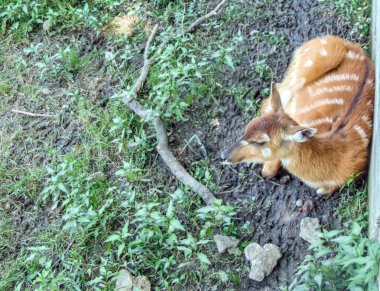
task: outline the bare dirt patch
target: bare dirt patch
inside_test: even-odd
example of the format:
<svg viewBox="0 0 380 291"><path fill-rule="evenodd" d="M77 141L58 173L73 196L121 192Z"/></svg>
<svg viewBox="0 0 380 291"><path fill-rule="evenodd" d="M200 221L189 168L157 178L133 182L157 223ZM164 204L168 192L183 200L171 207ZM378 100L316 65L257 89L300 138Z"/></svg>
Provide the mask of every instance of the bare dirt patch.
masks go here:
<svg viewBox="0 0 380 291"><path fill-rule="evenodd" d="M219 153L239 137L243 132L245 126L252 116L247 116L247 111L238 104L237 96L220 96L220 113L215 116L216 124L212 120L200 121L196 108L193 112L193 117L185 124L176 127L175 132L178 144L183 145L183 140L189 140L195 133L199 136L209 155L216 170L214 174L219 186L217 196L225 202L241 207L237 217L238 224L242 225L249 221L254 230L251 235L241 239L247 241L256 242L262 245L269 243L277 244L281 248L282 257L272 274L259 283L245 277L240 280L238 290L262 290L266 287L273 290L290 283L298 265L307 254L308 243L299 237L299 230L301 219L307 216L319 218L323 227L334 229L341 227L341 220L337 212L341 193L336 193L330 200L319 199L314 190L305 185L299 180L283 170L272 180L263 179L260 175L261 166L242 165L231 167L221 166L219 162ZM355 36L348 34L353 27L328 5L312 1L275 1L264 5L261 0L241 3L241 9L259 9L261 13L241 20L241 22L228 28L228 33L232 38L239 30L244 37L245 42L236 52L240 63L233 72L227 70L220 78L219 82L225 86L243 85L243 88L253 88L244 98L262 98L260 92L270 86L270 81L253 76L252 72L258 61L265 57L276 81L280 81L289 63L293 51L305 41L321 35L333 34L356 41ZM275 47L262 39L258 40L255 35L267 31L272 31L284 37L284 44ZM312 200L315 206L310 213L301 213L296 205L297 199ZM195 159L201 159L201 154L188 151L181 157L186 164Z"/></svg>

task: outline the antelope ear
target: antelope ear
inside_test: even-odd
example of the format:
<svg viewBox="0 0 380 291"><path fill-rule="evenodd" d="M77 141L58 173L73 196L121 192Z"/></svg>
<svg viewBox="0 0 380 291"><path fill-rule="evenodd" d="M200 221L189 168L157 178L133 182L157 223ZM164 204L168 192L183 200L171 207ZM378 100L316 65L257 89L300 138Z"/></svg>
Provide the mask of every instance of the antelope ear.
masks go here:
<svg viewBox="0 0 380 291"><path fill-rule="evenodd" d="M317 133L317 129L300 126L290 126L286 131L286 140L289 140L301 143L306 141L308 140Z"/></svg>
<svg viewBox="0 0 380 291"><path fill-rule="evenodd" d="M274 112L283 112L283 106L282 108L281 98L276 85L273 81L271 84L271 94L270 101L271 107Z"/></svg>

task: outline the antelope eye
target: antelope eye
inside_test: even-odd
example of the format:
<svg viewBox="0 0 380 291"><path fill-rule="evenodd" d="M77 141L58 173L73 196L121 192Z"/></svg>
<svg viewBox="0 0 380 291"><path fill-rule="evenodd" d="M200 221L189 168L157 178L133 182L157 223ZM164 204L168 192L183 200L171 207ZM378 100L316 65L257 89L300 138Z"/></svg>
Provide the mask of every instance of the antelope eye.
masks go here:
<svg viewBox="0 0 380 291"><path fill-rule="evenodd" d="M251 144L255 146L259 146L257 147L262 146L266 143L264 142L250 141L252 142L248 142Z"/></svg>

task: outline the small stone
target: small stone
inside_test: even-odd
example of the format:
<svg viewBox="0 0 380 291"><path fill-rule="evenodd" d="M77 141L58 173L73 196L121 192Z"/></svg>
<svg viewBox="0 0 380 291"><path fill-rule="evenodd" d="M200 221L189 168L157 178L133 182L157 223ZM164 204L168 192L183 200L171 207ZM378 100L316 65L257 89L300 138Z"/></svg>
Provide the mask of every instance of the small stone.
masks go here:
<svg viewBox="0 0 380 291"><path fill-rule="evenodd" d="M308 213L310 213L314 208L314 204L312 200L306 200L304 204L302 205L301 212Z"/></svg>
<svg viewBox="0 0 380 291"><path fill-rule="evenodd" d="M151 289L151 285L147 277L145 276L139 276L134 279L133 290L136 291L150 291Z"/></svg>
<svg viewBox="0 0 380 291"><path fill-rule="evenodd" d="M41 88L40 92L44 95L49 95L51 92L49 88L45 87Z"/></svg>
<svg viewBox="0 0 380 291"><path fill-rule="evenodd" d="M256 243L252 243L245 248L245 255L247 259L251 262L251 270L249 276L249 278L260 282L267 276L272 272L278 261L282 257L279 247L273 244L266 244L262 247Z"/></svg>
<svg viewBox="0 0 380 291"><path fill-rule="evenodd" d="M297 207L301 207L303 204L303 200L302 199L298 199L295 204L296 204Z"/></svg>
<svg viewBox="0 0 380 291"><path fill-rule="evenodd" d="M287 176L283 176L280 180L280 183L283 184L287 184L290 180L290 176L289 175L285 175Z"/></svg>
<svg viewBox="0 0 380 291"><path fill-rule="evenodd" d="M216 118L215 118L211 120L210 123L212 125L215 127L220 127L220 123L218 119Z"/></svg>
<svg viewBox="0 0 380 291"><path fill-rule="evenodd" d="M48 32L51 28L52 24L51 26L51 23L47 20L43 22L43 27L42 25L43 31Z"/></svg>
<svg viewBox="0 0 380 291"><path fill-rule="evenodd" d="M299 236L303 239L310 243L312 243L319 239L318 235L317 235L320 231L320 227L319 220L318 218L314 218L306 217L301 220L300 228L300 232Z"/></svg>
<svg viewBox="0 0 380 291"><path fill-rule="evenodd" d="M230 254L232 254L237 247L239 242L239 240L228 236L219 235L215 235L214 238L213 238L217 246L218 252L221 254L227 251L227 249Z"/></svg>
<svg viewBox="0 0 380 291"><path fill-rule="evenodd" d="M119 271L119 275L116 282L116 287L115 289L119 291L132 291L133 289L133 277L129 272L124 269L122 269Z"/></svg>

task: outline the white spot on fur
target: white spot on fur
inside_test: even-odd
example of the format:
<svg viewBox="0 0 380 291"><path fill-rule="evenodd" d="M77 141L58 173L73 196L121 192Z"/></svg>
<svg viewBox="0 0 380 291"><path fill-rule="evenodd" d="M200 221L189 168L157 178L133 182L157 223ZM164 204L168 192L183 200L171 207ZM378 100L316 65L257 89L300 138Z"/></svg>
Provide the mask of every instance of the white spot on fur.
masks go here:
<svg viewBox="0 0 380 291"><path fill-rule="evenodd" d="M281 104L282 102L283 107L286 107L291 97L291 91L288 89L283 89L285 90L280 90Z"/></svg>
<svg viewBox="0 0 380 291"><path fill-rule="evenodd" d="M361 61L365 59L365 56L363 54L357 53L353 51L349 51L346 53L346 57L350 59L357 60L361 60Z"/></svg>
<svg viewBox="0 0 380 291"><path fill-rule="evenodd" d="M323 83L327 83L337 81L359 81L359 76L355 74L330 74L325 77L321 78L318 82L318 84Z"/></svg>
<svg viewBox="0 0 380 291"><path fill-rule="evenodd" d="M264 157L270 157L271 155L272 154L270 149L268 148L264 148L261 152Z"/></svg>
<svg viewBox="0 0 380 291"><path fill-rule="evenodd" d="M372 126L372 122L369 118L368 116L364 115L361 119L365 122L368 127L371 128Z"/></svg>
<svg viewBox="0 0 380 291"><path fill-rule="evenodd" d="M329 117L326 117L322 118L311 121L305 125L312 127L313 126L315 126L326 123L331 123L329 124L333 123L333 119Z"/></svg>
<svg viewBox="0 0 380 291"><path fill-rule="evenodd" d="M321 49L320 53L322 56L327 56L328 54L327 50L324 48L322 48L322 51Z"/></svg>
<svg viewBox="0 0 380 291"><path fill-rule="evenodd" d="M297 109L297 101L298 95L295 95L290 102L289 111L291 114L295 114Z"/></svg>
<svg viewBox="0 0 380 291"><path fill-rule="evenodd" d="M242 146L245 146L249 144L249 142L245 140L241 140L239 144Z"/></svg>
<svg viewBox="0 0 380 291"><path fill-rule="evenodd" d="M305 113L310 111L316 108L327 105L342 105L345 103L344 99L340 98L332 98L330 99L321 99L302 108L297 112L300 113Z"/></svg>
<svg viewBox="0 0 380 291"><path fill-rule="evenodd" d="M305 78L301 78L297 83L297 86L294 88L297 90L301 89L304 85L306 83L306 79Z"/></svg>
<svg viewBox="0 0 380 291"><path fill-rule="evenodd" d="M329 187L340 186L341 182L342 181L336 180L332 180L320 181L316 181L306 180L302 179L303 182L311 187L316 188L325 187Z"/></svg>
<svg viewBox="0 0 380 291"><path fill-rule="evenodd" d="M326 189L322 187L320 188L318 188L316 192L318 195L323 195L330 194L331 192L331 190Z"/></svg>
<svg viewBox="0 0 380 291"><path fill-rule="evenodd" d="M374 80L372 79L368 79L366 83L371 86L374 85Z"/></svg>
<svg viewBox="0 0 380 291"><path fill-rule="evenodd" d="M364 132L363 128L358 125L355 125L354 128L355 131L359 134L363 141L366 147L368 145L369 141L367 137L367 135L365 131Z"/></svg>
<svg viewBox="0 0 380 291"><path fill-rule="evenodd" d="M269 103L268 105L265 109L264 111L265 113L269 113L273 111L271 106Z"/></svg>
<svg viewBox="0 0 380 291"><path fill-rule="evenodd" d="M307 89L308 94L312 95L314 92L313 88L310 86L308 86Z"/></svg>
<svg viewBox="0 0 380 291"><path fill-rule="evenodd" d="M310 59L309 59L305 62L304 67L312 67L313 65L313 61Z"/></svg>
<svg viewBox="0 0 380 291"><path fill-rule="evenodd" d="M326 43L327 45L327 40L323 38L322 39L321 37L320 42L325 45Z"/></svg>
<svg viewBox="0 0 380 291"><path fill-rule="evenodd" d="M291 75L290 80L290 85L291 87L295 86L295 85L297 81L297 77L295 72L294 71Z"/></svg>
<svg viewBox="0 0 380 291"><path fill-rule="evenodd" d="M281 161L281 162L284 168L285 167L289 167L291 164L291 160L289 159L284 159L282 160Z"/></svg>
<svg viewBox="0 0 380 291"><path fill-rule="evenodd" d="M350 86L346 86L342 85L340 86L322 87L317 89L314 93L315 94L322 94L338 92L344 91L351 92L353 89L354 88Z"/></svg>

